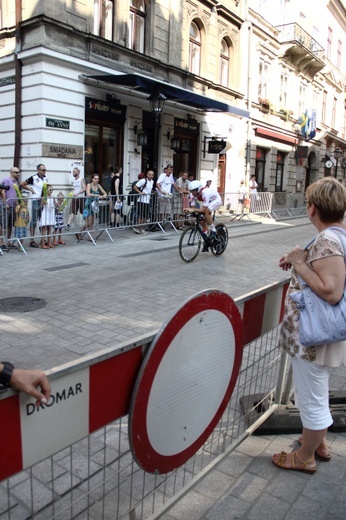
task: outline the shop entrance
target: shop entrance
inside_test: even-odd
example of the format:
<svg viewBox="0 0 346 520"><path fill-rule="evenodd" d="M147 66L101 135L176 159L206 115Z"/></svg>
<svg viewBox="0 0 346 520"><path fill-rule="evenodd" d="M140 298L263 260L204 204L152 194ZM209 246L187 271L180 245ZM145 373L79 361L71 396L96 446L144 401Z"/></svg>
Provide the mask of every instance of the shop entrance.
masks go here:
<svg viewBox="0 0 346 520"><path fill-rule="evenodd" d="M126 108L112 99L106 101L96 100L92 98L86 98L86 113L85 136L84 161L85 178L87 183L91 181L91 177L94 172L100 175L100 183L107 193L110 189L110 176L112 171L109 167L113 169L117 166L122 166L123 160L123 125L125 118Z"/></svg>
<svg viewBox="0 0 346 520"><path fill-rule="evenodd" d="M100 182L104 189L108 192L110 188L110 174L109 165L114 169L115 167L121 165L121 149L119 145L120 139L120 127L111 128L100 125L85 125L85 174L86 182L90 182L92 173L98 173L100 176Z"/></svg>
<svg viewBox="0 0 346 520"><path fill-rule="evenodd" d="M226 165L226 154L220 154L219 157L218 166L218 170L217 189L218 193L223 194L225 193L225 185Z"/></svg>

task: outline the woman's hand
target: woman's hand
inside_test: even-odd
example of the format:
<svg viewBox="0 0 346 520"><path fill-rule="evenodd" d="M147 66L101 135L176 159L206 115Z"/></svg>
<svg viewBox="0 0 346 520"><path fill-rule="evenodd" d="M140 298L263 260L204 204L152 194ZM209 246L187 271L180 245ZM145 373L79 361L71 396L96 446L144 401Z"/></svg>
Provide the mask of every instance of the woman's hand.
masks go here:
<svg viewBox="0 0 346 520"><path fill-rule="evenodd" d="M279 261L279 266L283 271L287 271L291 269L292 265L287 259L287 255L281 257Z"/></svg>
<svg viewBox="0 0 346 520"><path fill-rule="evenodd" d="M298 244L291 252L286 255L286 259L287 263L291 264L294 268L297 268L302 265L306 263L307 255L308 257L308 252L300 247Z"/></svg>

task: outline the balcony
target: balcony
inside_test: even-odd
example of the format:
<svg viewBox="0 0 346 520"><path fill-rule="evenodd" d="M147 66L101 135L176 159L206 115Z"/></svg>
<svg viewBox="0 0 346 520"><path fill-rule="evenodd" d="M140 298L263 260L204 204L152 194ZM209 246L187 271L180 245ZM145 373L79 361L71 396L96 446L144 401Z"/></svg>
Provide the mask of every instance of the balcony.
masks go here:
<svg viewBox="0 0 346 520"><path fill-rule="evenodd" d="M324 49L317 41L296 23L290 23L292 24L281 25L276 27L279 31L278 40L282 45L283 53L283 57L289 61L292 65L296 66L299 70L307 73L311 76L313 76L325 67L324 58Z"/></svg>

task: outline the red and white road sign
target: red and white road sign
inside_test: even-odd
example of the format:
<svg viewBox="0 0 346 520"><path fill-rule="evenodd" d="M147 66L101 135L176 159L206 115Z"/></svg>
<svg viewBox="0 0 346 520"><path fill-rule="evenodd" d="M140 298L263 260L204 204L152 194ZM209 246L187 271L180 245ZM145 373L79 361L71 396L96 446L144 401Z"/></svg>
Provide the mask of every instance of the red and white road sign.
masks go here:
<svg viewBox="0 0 346 520"><path fill-rule="evenodd" d="M139 373L135 387L130 408L130 442L134 457L143 469L152 473L166 473L182 465L200 448L212 432L220 419L229 401L237 379L242 359L243 343L243 323L239 310L230 296L218 290L208 290L198 294L184 304L160 330L151 345Z"/></svg>

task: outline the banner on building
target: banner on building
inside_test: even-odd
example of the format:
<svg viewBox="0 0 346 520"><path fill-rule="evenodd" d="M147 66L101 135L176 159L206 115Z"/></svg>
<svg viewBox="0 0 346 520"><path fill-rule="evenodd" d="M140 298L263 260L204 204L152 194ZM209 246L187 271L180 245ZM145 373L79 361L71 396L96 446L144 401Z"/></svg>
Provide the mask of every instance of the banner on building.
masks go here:
<svg viewBox="0 0 346 520"><path fill-rule="evenodd" d="M302 137L307 141L308 141L314 138L316 134L316 109L307 110L300 116L299 123L300 129Z"/></svg>

